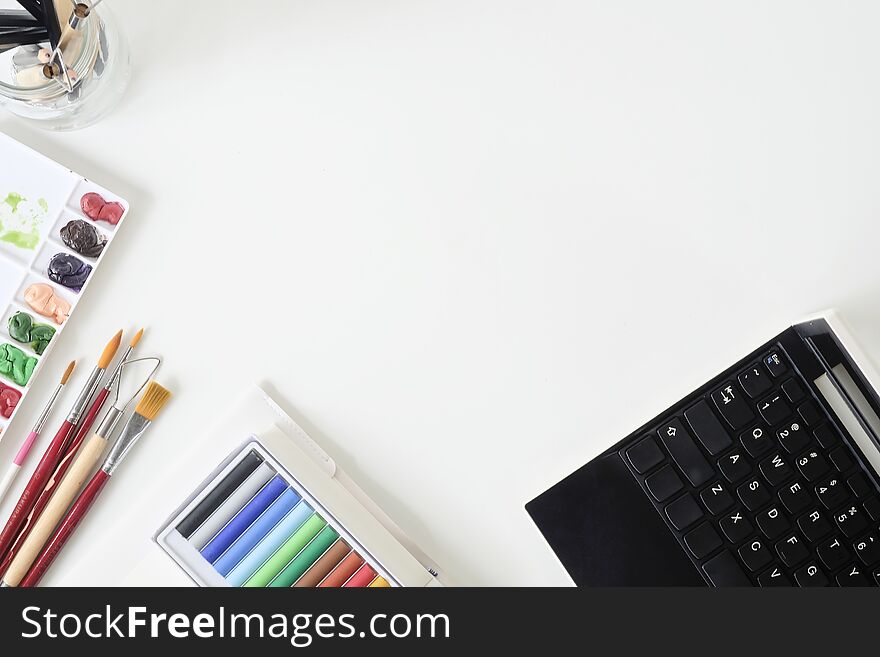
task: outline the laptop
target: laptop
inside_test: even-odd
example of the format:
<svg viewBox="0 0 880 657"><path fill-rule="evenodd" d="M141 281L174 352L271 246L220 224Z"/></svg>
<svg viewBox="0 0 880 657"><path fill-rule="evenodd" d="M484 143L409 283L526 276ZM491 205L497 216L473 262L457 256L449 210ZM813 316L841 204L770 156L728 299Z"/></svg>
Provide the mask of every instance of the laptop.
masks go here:
<svg viewBox="0 0 880 657"><path fill-rule="evenodd" d="M880 402L877 391L880 382L836 315L830 312L788 328L528 503L525 508L576 585L594 586L879 586L880 580Z"/></svg>

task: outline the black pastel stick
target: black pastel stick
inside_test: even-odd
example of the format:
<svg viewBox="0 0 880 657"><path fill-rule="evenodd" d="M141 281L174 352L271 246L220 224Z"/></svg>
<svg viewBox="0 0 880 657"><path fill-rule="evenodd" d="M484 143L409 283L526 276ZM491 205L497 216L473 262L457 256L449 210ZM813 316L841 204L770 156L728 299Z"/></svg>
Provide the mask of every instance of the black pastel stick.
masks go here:
<svg viewBox="0 0 880 657"><path fill-rule="evenodd" d="M0 45L25 45L42 43L48 39L48 34L43 30L26 30L24 31L8 32L0 31Z"/></svg>
<svg viewBox="0 0 880 657"><path fill-rule="evenodd" d="M219 485L214 488L176 527L177 531L185 538L189 538L204 522L257 468L263 462L263 458L255 452L250 452L242 461L238 463Z"/></svg>

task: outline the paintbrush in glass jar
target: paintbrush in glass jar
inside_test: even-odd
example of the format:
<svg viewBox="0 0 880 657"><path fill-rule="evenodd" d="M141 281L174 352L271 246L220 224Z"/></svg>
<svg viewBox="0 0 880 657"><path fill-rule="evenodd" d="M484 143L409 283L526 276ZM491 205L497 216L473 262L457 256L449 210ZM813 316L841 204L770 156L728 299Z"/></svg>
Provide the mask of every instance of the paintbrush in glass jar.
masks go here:
<svg viewBox="0 0 880 657"><path fill-rule="evenodd" d="M116 399L98 428L85 444L73 460L69 470L55 490L41 514L33 519L28 530L22 533L19 543L10 550L11 562L3 567L3 582L8 586L18 586L60 520L100 461L113 434L128 407L137 399L161 364L160 358L143 358L124 362L123 370L137 363L148 362L154 364L148 376L140 380L138 389L124 403L120 403L118 389ZM144 402L148 406L153 403L156 392L153 386L153 397L145 394Z"/></svg>
<svg viewBox="0 0 880 657"><path fill-rule="evenodd" d="M45 407L33 429L22 444L0 483L0 504L20 471L25 460L42 431L63 389L67 383L75 368L76 362L72 361L68 366L49 401Z"/></svg>
<svg viewBox="0 0 880 657"><path fill-rule="evenodd" d="M26 587L36 586L96 500L103 488L140 438L154 421L170 399L171 393L156 382L151 382L136 409L135 413L126 425L119 439L115 442L103 464L68 511L19 585ZM9 586L4 577L3 586Z"/></svg>

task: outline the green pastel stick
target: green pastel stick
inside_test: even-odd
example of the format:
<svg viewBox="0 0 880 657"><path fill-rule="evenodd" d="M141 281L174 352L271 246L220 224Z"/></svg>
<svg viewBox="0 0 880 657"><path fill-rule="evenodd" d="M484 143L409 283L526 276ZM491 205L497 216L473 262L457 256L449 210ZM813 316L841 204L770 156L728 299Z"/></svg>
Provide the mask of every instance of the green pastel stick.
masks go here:
<svg viewBox="0 0 880 657"><path fill-rule="evenodd" d="M244 587L266 587L285 566L326 526L326 522L316 513L305 521L295 533L245 582Z"/></svg>
<svg viewBox="0 0 880 657"><path fill-rule="evenodd" d="M312 542L303 549L276 577L268 586L272 587L291 587L321 556L337 539L339 535L331 526L325 526Z"/></svg>

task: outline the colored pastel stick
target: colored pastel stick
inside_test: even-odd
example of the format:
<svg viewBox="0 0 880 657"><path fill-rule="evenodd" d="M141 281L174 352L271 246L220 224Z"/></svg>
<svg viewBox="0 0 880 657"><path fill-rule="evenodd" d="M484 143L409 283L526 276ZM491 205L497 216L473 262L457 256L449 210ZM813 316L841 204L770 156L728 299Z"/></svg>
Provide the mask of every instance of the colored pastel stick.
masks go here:
<svg viewBox="0 0 880 657"><path fill-rule="evenodd" d="M230 547L214 564L215 571L226 577L269 533L301 500L300 496L292 489L287 489ZM303 503L303 513L301 523L311 513L311 509ZM261 564L257 563L253 571ZM250 576L252 570L244 579Z"/></svg>
<svg viewBox="0 0 880 657"><path fill-rule="evenodd" d="M214 512L260 465L263 461L262 457L255 452L250 452L242 461L238 463L219 485L210 492L176 527L177 531L185 538L189 539L192 535Z"/></svg>
<svg viewBox="0 0 880 657"><path fill-rule="evenodd" d="M263 463L218 507L189 538L189 542L200 550L215 537L218 532L232 519L236 513L249 503L252 499L276 473L268 464Z"/></svg>
<svg viewBox="0 0 880 657"><path fill-rule="evenodd" d="M302 549L290 563L270 582L269 586L286 588L294 585L299 579L339 538L338 532L328 525L324 527L310 543Z"/></svg>
<svg viewBox="0 0 880 657"><path fill-rule="evenodd" d="M356 552L352 551L318 584L318 588L335 588L342 587L364 563L364 559Z"/></svg>
<svg viewBox="0 0 880 657"><path fill-rule="evenodd" d="M302 549L312 541L325 526L326 522L315 512L297 531L284 542L281 546L251 577L243 586L248 587L266 587L294 558Z"/></svg>
<svg viewBox="0 0 880 657"><path fill-rule="evenodd" d="M376 573L368 564L363 564L359 570L343 585L346 588L355 588L366 587L376 578Z"/></svg>
<svg viewBox="0 0 880 657"><path fill-rule="evenodd" d="M202 550L202 556L211 563L215 562L253 523L288 487L286 483L280 475L276 475L250 500Z"/></svg>
<svg viewBox="0 0 880 657"><path fill-rule="evenodd" d="M311 588L316 587L351 551L350 547L343 539L338 539L294 584L295 587L304 588Z"/></svg>
<svg viewBox="0 0 880 657"><path fill-rule="evenodd" d="M314 509L302 500L294 509L287 514L227 576L227 581L233 586L241 586L289 539L314 513Z"/></svg>
<svg viewBox="0 0 880 657"><path fill-rule="evenodd" d="M369 585L369 587L386 588L390 588L390 583L381 576L377 576Z"/></svg>

